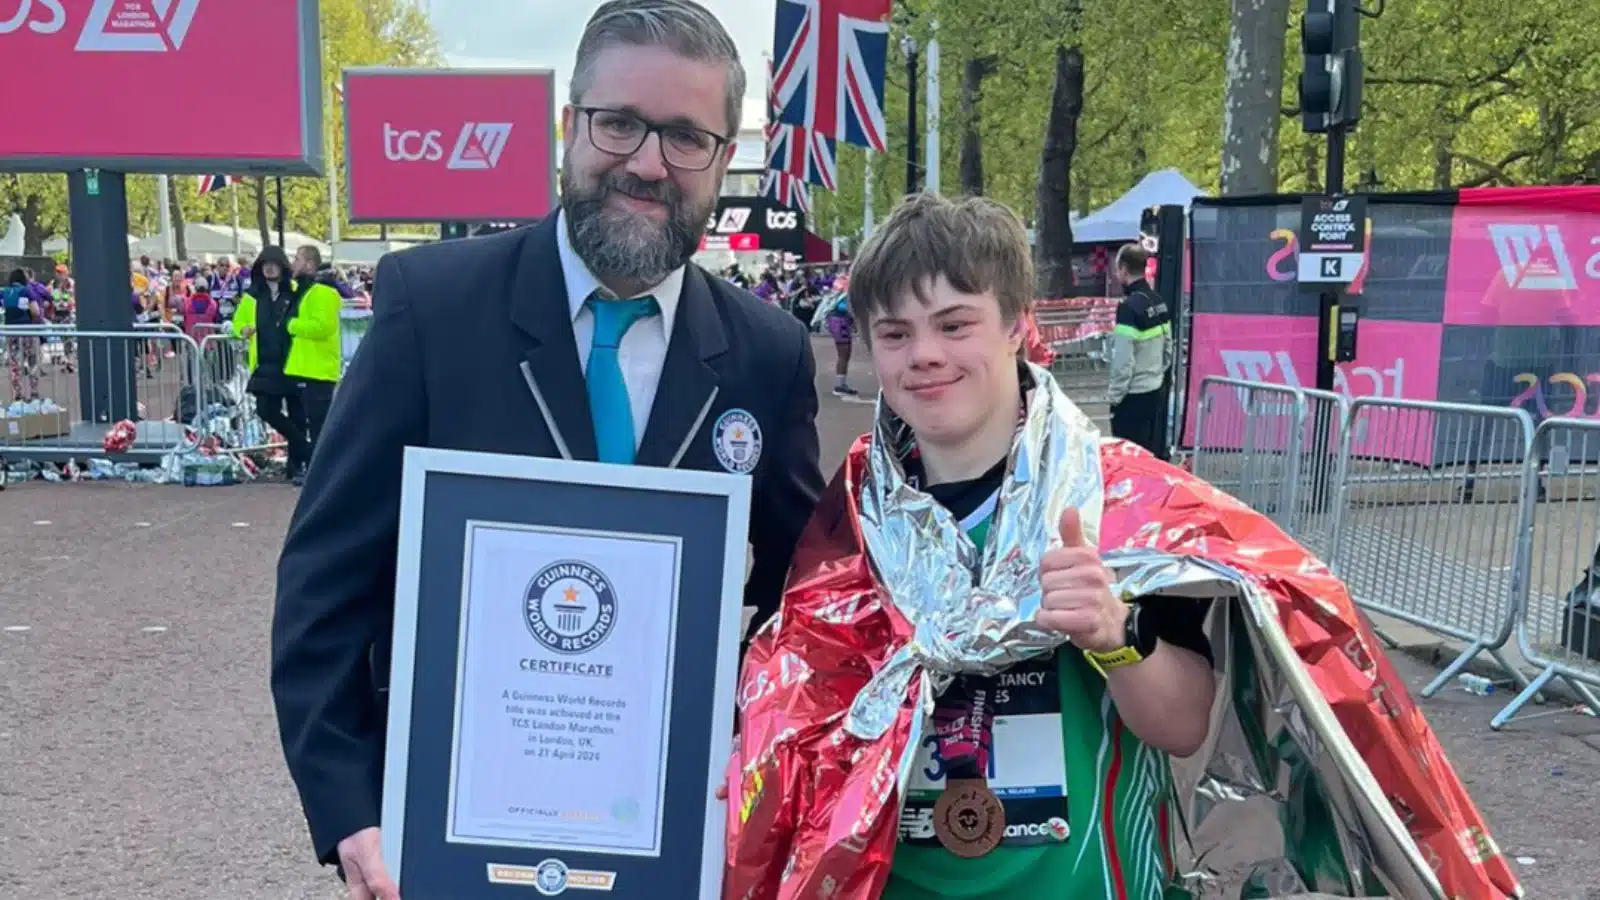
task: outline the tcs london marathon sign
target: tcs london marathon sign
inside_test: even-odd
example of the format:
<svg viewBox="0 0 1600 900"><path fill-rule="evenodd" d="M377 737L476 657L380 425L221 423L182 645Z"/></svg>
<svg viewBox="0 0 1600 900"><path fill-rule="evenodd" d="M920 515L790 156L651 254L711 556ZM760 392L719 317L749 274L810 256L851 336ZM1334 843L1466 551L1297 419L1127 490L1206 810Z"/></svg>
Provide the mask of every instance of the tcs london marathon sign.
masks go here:
<svg viewBox="0 0 1600 900"><path fill-rule="evenodd" d="M726 196L719 198L716 211L708 221L700 246L701 251L782 252L803 256L806 225L804 214L761 197Z"/></svg>
<svg viewBox="0 0 1600 900"><path fill-rule="evenodd" d="M546 70L490 70L366 68L344 71L347 136L349 214L353 223L466 222L526 222L544 217L553 207L556 194L554 75Z"/></svg>
<svg viewBox="0 0 1600 900"><path fill-rule="evenodd" d="M0 21L0 56L9 75L0 79L0 107L24 115L29 127L0 130L0 170L54 172L84 168L180 174L241 173L321 176L324 168L318 3L308 0L11 0L15 12ZM129 97L161 97L163 108L193 110L230 109L247 99L249 127L180 128L152 122L148 104L128 101ZM240 56L241 36L248 36L248 61Z"/></svg>

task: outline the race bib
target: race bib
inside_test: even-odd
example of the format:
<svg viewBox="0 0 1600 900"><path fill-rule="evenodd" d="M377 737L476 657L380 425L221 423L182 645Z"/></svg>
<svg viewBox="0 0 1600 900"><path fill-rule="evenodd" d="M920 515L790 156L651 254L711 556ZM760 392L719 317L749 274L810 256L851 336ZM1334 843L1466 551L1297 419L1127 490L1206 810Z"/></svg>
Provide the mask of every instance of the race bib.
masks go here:
<svg viewBox="0 0 1600 900"><path fill-rule="evenodd" d="M988 788L1004 803L1006 828L1002 846L1024 846L1063 842L1070 836L1066 784L1066 768L1060 708L1058 665L1053 655L1020 664L987 681L995 710L984 775ZM944 788L949 767L940 736L930 727L916 750L899 827L901 843L919 846L940 846L933 829L933 808ZM940 700L939 707L966 705L966 685L958 680Z"/></svg>

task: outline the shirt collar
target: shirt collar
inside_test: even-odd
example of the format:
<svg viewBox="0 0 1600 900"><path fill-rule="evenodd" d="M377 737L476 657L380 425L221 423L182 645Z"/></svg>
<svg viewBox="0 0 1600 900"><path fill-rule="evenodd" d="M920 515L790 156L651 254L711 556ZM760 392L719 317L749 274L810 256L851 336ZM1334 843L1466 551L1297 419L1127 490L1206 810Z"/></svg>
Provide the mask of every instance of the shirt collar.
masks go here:
<svg viewBox="0 0 1600 900"><path fill-rule="evenodd" d="M557 233L557 247L567 291L570 316L575 321L586 301L602 284L571 245L565 211L558 212ZM685 277L685 267L680 266L647 293L656 299L661 311L664 331L670 341Z"/></svg>

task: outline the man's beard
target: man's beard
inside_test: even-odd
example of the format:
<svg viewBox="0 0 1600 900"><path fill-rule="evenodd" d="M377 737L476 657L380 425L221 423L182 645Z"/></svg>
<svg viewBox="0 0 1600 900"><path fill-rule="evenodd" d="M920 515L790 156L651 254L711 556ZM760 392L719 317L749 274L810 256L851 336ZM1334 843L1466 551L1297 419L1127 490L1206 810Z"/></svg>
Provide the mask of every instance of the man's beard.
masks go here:
<svg viewBox="0 0 1600 900"><path fill-rule="evenodd" d="M562 206L566 214L570 240L577 254L601 281L655 284L686 263L697 249L707 221L714 211L715 199L698 209L689 206L674 181L647 182L626 171L615 171L602 176L594 187L576 185L571 168L562 170ZM610 191L664 203L669 216L660 226L643 216L604 209L604 202Z"/></svg>

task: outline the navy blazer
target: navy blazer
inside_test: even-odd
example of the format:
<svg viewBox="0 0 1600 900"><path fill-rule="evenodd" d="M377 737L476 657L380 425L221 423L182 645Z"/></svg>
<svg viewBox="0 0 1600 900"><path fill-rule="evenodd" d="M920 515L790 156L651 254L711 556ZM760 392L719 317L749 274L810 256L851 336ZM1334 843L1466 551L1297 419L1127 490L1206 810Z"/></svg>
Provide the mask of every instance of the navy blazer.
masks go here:
<svg viewBox="0 0 1600 900"><path fill-rule="evenodd" d="M590 461L597 455L552 216L539 224L485 237L436 243L388 254L377 265L372 323L338 391L281 550L272 636L271 682L288 768L299 790L318 859L334 863L338 841L379 821L403 448L409 445ZM753 415L762 431L763 449L753 473L750 537L754 559L745 597L762 622L778 607L792 552L824 483L819 467L814 360L807 332L795 318L690 264L637 465L724 471L713 450L712 430L721 413L739 408Z"/></svg>

